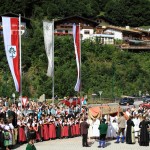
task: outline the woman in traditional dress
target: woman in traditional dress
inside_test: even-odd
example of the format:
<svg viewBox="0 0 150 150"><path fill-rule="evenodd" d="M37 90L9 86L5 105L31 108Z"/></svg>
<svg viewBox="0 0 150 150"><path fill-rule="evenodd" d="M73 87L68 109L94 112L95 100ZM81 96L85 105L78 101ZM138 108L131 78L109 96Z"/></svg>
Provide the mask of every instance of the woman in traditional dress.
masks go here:
<svg viewBox="0 0 150 150"><path fill-rule="evenodd" d="M15 132L14 127L12 123L12 119L8 120L8 121L10 129L11 137L12 137L11 141L11 145L15 145L16 143L15 136Z"/></svg>
<svg viewBox="0 0 150 150"><path fill-rule="evenodd" d="M76 133L75 122L74 118L71 118L71 125L72 123L71 128L71 133L72 137L76 136Z"/></svg>
<svg viewBox="0 0 150 150"><path fill-rule="evenodd" d="M139 145L142 146L149 146L149 134L148 130L150 123L149 121L147 121L145 116L143 116L143 120L140 122L139 127L140 129L141 127L140 134Z"/></svg>
<svg viewBox="0 0 150 150"><path fill-rule="evenodd" d="M49 140L49 125L48 118L44 117L43 124L43 140Z"/></svg>
<svg viewBox="0 0 150 150"><path fill-rule="evenodd" d="M45 117L40 117L39 124L39 132L41 141L43 141L43 135L44 137L43 132L43 125L44 121L45 120L41 119Z"/></svg>
<svg viewBox="0 0 150 150"><path fill-rule="evenodd" d="M9 124L7 120L5 120L4 123L5 125L3 129L4 129L4 145L6 148L6 150L10 150L9 147L11 144L12 146L12 139L11 130Z"/></svg>
<svg viewBox="0 0 150 150"><path fill-rule="evenodd" d="M80 135L80 128L79 119L77 118L75 122L75 135L78 136Z"/></svg>
<svg viewBox="0 0 150 150"><path fill-rule="evenodd" d="M73 137L72 132L72 118L68 118L68 124L69 124L68 128L69 138L72 138Z"/></svg>
<svg viewBox="0 0 150 150"><path fill-rule="evenodd" d="M135 126L133 121L132 120L133 117L131 116L130 115L128 120L127 121L126 137L126 143L129 144L135 144L135 139L134 126Z"/></svg>
<svg viewBox="0 0 150 150"><path fill-rule="evenodd" d="M51 139L55 139L56 137L56 132L55 121L53 117L54 116L50 116L48 120L49 124L49 138Z"/></svg>
<svg viewBox="0 0 150 150"><path fill-rule="evenodd" d="M66 118L62 124L62 137L67 138L68 138L69 134L69 125L67 121L67 120Z"/></svg>
<svg viewBox="0 0 150 150"><path fill-rule="evenodd" d="M59 139L61 138L61 120L58 118L55 119L56 133L56 138Z"/></svg>
<svg viewBox="0 0 150 150"><path fill-rule="evenodd" d="M37 120L35 119L34 118L32 125L33 129L36 133L36 141L41 141L41 139L39 131L39 124Z"/></svg>
<svg viewBox="0 0 150 150"><path fill-rule="evenodd" d="M26 130L27 134L26 133L27 137L26 135L27 138L27 141L31 140L30 139L30 131L34 130L33 129L32 123L29 121L28 123L27 121L27 126Z"/></svg>
<svg viewBox="0 0 150 150"><path fill-rule="evenodd" d="M23 119L24 121L23 117L22 119L20 118L17 123L18 127L18 132L19 138L18 139L19 143L21 143L22 145L22 143L26 142L25 128L26 124L25 126Z"/></svg>

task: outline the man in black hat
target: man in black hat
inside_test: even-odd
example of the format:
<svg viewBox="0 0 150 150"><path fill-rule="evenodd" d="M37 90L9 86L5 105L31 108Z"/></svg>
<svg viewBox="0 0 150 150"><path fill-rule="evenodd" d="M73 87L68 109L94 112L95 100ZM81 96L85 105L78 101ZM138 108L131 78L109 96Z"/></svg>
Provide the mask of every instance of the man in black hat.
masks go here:
<svg viewBox="0 0 150 150"><path fill-rule="evenodd" d="M89 124L86 122L87 118L85 117L83 121L80 125L81 125L81 129L82 141L82 146L85 147L90 147L88 144L87 139Z"/></svg>

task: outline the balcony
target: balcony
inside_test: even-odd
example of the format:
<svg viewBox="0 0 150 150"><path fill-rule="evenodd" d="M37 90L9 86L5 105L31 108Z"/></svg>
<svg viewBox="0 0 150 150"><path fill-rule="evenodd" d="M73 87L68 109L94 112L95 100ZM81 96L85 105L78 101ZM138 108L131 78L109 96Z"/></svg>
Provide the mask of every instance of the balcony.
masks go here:
<svg viewBox="0 0 150 150"><path fill-rule="evenodd" d="M150 50L150 40L125 40L127 41L123 41L123 42L120 46L121 49L126 50Z"/></svg>

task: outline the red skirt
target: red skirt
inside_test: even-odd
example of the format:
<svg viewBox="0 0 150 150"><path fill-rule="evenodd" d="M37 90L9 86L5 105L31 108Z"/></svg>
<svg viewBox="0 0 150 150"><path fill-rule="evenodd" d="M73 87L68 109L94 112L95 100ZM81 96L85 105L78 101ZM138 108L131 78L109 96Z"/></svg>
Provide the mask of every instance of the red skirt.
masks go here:
<svg viewBox="0 0 150 150"><path fill-rule="evenodd" d="M47 124L43 124L43 139L45 140L49 140L49 129Z"/></svg>
<svg viewBox="0 0 150 150"><path fill-rule="evenodd" d="M75 127L76 135L79 136L80 134L80 129L79 124L76 124Z"/></svg>
<svg viewBox="0 0 150 150"><path fill-rule="evenodd" d="M19 142L25 142L26 141L26 137L24 127L19 127L19 131L18 129L19 133L18 136L19 134Z"/></svg>
<svg viewBox="0 0 150 150"><path fill-rule="evenodd" d="M56 138L56 129L54 124L49 124L49 138L52 139Z"/></svg>
<svg viewBox="0 0 150 150"><path fill-rule="evenodd" d="M62 137L68 137L69 135L69 131L68 133L69 129L68 126L64 126L63 129L62 133Z"/></svg>
<svg viewBox="0 0 150 150"><path fill-rule="evenodd" d="M40 141L41 140L39 132L36 132L36 140Z"/></svg>
<svg viewBox="0 0 150 150"><path fill-rule="evenodd" d="M74 136L76 135L76 129L75 125L72 125L71 128L71 135Z"/></svg>
<svg viewBox="0 0 150 150"><path fill-rule="evenodd" d="M37 131L36 130L39 128L35 127L34 126L35 133L36 131L36 140L39 141L41 140L40 133Z"/></svg>

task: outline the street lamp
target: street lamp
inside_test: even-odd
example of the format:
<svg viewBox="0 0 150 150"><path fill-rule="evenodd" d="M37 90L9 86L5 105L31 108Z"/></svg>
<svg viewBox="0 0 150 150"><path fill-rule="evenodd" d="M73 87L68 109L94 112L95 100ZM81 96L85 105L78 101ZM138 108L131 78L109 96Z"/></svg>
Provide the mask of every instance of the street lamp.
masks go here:
<svg viewBox="0 0 150 150"><path fill-rule="evenodd" d="M103 91L99 91L100 99L100 103L101 101L101 95Z"/></svg>
<svg viewBox="0 0 150 150"><path fill-rule="evenodd" d="M14 105L15 103L15 93L13 93L12 96L14 100Z"/></svg>

